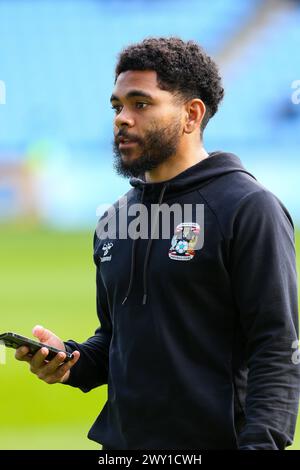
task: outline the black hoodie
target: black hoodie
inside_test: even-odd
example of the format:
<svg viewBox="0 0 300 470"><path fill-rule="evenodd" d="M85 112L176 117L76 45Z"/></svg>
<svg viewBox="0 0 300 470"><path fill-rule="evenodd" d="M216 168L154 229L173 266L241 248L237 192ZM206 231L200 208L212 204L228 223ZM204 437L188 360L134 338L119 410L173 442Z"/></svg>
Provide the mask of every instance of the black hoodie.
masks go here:
<svg viewBox="0 0 300 470"><path fill-rule="evenodd" d="M293 224L290 215L280 201L247 172L236 155L216 152L170 180L159 183L147 183L142 179L133 178L130 182L133 188L102 217L94 238L94 260L97 267L97 313L101 324L92 337L80 344L72 340L65 342L67 349L81 351L80 360L72 367L68 384L86 392L108 382L108 400L88 434L89 438L102 444L107 449L283 449L292 443L297 415L300 385L298 345L297 277L296 273ZM192 209L191 220L183 220L185 227L170 223L169 238L121 238L121 220L131 209L142 203L150 210L152 204L189 204ZM104 239L104 233L114 216L116 220L116 235ZM196 204L203 208L200 220L194 220ZM126 223L127 228L135 218L130 214ZM161 220L157 215L149 230ZM196 250L192 241L201 240Z"/></svg>

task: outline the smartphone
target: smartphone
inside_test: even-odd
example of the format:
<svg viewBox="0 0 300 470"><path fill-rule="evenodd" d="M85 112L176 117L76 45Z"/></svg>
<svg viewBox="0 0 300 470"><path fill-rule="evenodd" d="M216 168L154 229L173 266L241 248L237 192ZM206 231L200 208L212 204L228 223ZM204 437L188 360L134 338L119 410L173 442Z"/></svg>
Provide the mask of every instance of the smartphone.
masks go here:
<svg viewBox="0 0 300 470"><path fill-rule="evenodd" d="M73 354L69 352L58 349L43 343L38 342L24 336L16 334L17 333L8 332L6 333L0 334L0 345L2 341L6 347L8 347L16 349L22 346L27 346L29 349L29 355L34 355L37 351L43 347L46 347L49 351L48 355L46 356L45 360L49 361L55 357L57 353L62 352L66 353L66 357L63 362L66 362L73 359Z"/></svg>

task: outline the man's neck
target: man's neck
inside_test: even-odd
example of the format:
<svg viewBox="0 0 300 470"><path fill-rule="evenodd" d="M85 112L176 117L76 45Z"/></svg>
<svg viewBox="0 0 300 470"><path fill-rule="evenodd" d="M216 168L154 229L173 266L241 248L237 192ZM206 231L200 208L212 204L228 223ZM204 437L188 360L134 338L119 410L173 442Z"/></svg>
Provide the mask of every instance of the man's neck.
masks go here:
<svg viewBox="0 0 300 470"><path fill-rule="evenodd" d="M164 162L156 168L152 170L145 173L145 178L146 182L151 183L166 181L173 178L187 169L192 166L198 163L208 157L208 154L204 148L200 147L198 151L189 155L189 154L184 155L186 156L177 155Z"/></svg>

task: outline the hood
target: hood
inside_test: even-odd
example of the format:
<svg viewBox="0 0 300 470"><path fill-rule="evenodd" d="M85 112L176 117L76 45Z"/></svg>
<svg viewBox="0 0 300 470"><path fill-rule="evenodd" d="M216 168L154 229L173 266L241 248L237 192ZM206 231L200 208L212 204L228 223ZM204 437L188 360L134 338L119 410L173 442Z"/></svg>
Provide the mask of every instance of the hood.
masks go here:
<svg viewBox="0 0 300 470"><path fill-rule="evenodd" d="M235 171L246 173L255 179L255 177L245 169L240 160L235 154L218 151L214 152L210 152L208 157L187 169L173 178L166 181L154 183L145 182L144 175L139 178L130 178L130 185L144 193L144 198L157 199L165 186L164 197L165 200L178 194L192 190L207 184L216 178Z"/></svg>
<svg viewBox="0 0 300 470"><path fill-rule="evenodd" d="M158 203L158 210L156 216L159 212L159 206L165 200L171 197L173 198L182 193L191 191L195 189L200 188L220 177L229 173L236 172L242 172L247 174L256 179L253 175L246 170L237 156L231 153L227 153L216 151L209 154L207 158L190 167L173 178L166 181L154 183L149 183L145 181L144 176L140 178L130 178L130 184L137 190L141 192L140 201L141 205L145 200L149 200ZM147 245L144 262L143 275L143 306L147 301L147 268L153 239L150 237ZM128 289L122 304L124 305L127 300L132 288L134 276L136 245L136 239L132 241L131 266ZM157 216L154 220L154 229L157 222Z"/></svg>

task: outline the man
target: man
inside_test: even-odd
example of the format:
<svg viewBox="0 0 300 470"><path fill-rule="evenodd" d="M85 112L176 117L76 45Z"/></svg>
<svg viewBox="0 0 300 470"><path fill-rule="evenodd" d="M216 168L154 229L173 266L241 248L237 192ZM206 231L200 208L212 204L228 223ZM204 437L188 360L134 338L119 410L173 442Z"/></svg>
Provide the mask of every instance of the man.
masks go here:
<svg viewBox="0 0 300 470"><path fill-rule="evenodd" d="M94 258L97 269L97 308L100 325L94 335L81 345L72 340L64 342L47 329L37 326L32 332L42 342L74 352L74 360L62 366L63 352L50 362L45 361L48 350L43 348L32 358L28 357L26 348L18 348L16 358L30 362L31 371L47 383L64 383L86 392L108 382L108 400L87 436L108 449L283 449L292 444L299 401L299 364L292 357L298 336L297 291L293 225L290 215L280 201L245 170L237 156L220 152L207 153L203 146L203 131L208 121L216 112L224 93L216 65L196 43L175 38L148 38L140 43L130 46L121 53L116 68L116 79L111 101L115 111L114 132L115 167L122 176L130 176L133 188L100 219L94 238ZM189 217L173 224L164 217L159 228L160 209L174 205L191 208ZM136 205L142 214L133 237L124 236L124 228L130 230ZM148 236L136 237L146 224ZM161 235L166 225L170 232L166 238Z"/></svg>

